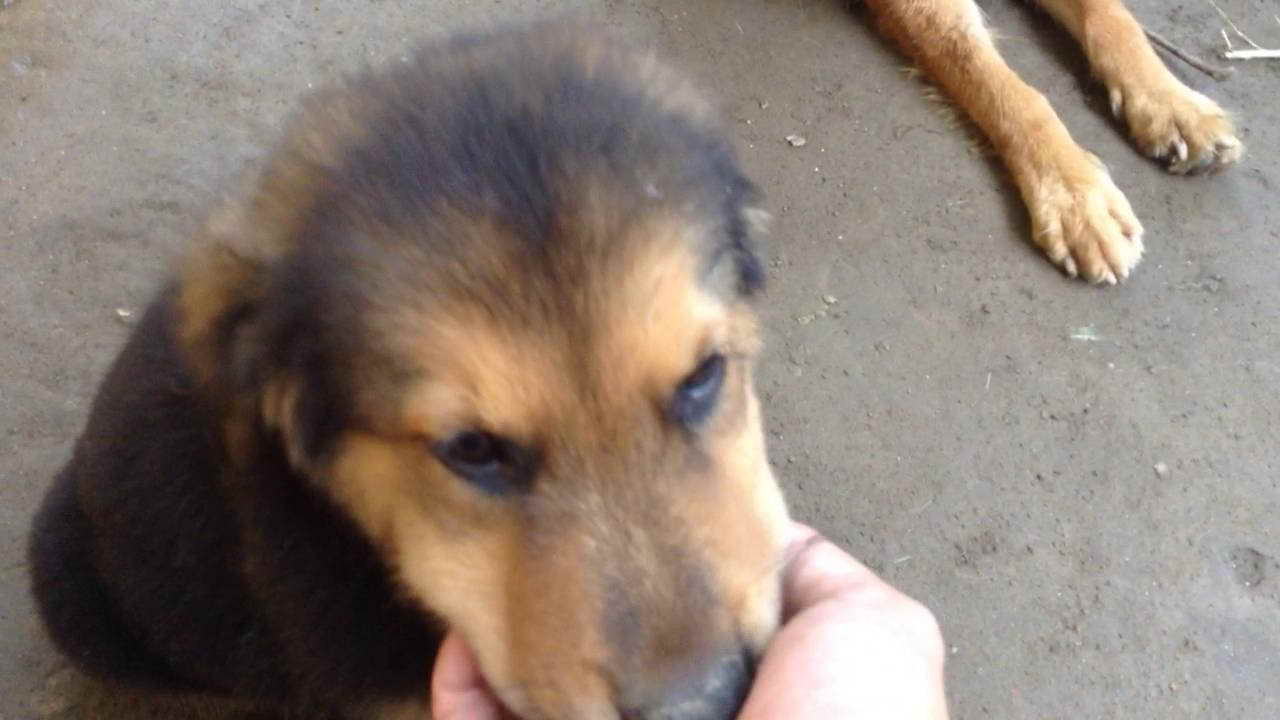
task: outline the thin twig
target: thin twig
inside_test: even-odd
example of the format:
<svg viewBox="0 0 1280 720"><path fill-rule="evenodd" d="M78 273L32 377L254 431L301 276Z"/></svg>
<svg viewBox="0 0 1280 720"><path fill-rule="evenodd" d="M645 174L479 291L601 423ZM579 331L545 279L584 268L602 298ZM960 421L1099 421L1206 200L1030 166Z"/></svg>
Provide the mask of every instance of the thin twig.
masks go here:
<svg viewBox="0 0 1280 720"><path fill-rule="evenodd" d="M1263 59L1280 59L1280 49L1274 49L1257 48L1253 49L1231 50L1223 52L1223 56L1228 59L1244 60Z"/></svg>
<svg viewBox="0 0 1280 720"><path fill-rule="evenodd" d="M1148 29L1144 28L1145 33L1152 43L1160 47L1194 68L1220 81L1227 79L1235 72L1234 68L1216 66L1188 53L1175 45L1170 41L1162 36Z"/></svg>
<svg viewBox="0 0 1280 720"><path fill-rule="evenodd" d="M1263 48L1242 32L1239 28L1221 8L1212 0L1206 1L1215 9L1222 19L1230 27L1234 34L1246 42L1252 49L1235 50L1225 27L1220 30L1227 49L1221 53L1223 58L1233 60L1280 59L1280 49L1271 49ZM1274 18L1280 23L1280 14Z"/></svg>
<svg viewBox="0 0 1280 720"><path fill-rule="evenodd" d="M1238 36L1255 49L1263 49L1242 32L1224 11L1212 0L1207 0L1210 4L1230 27L1234 32Z"/></svg>

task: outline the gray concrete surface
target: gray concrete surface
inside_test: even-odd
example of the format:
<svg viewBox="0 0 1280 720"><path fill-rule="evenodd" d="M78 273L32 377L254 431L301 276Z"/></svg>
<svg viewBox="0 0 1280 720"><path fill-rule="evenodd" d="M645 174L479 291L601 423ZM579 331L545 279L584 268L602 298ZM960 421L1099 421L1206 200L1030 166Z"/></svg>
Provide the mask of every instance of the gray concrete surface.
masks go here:
<svg viewBox="0 0 1280 720"><path fill-rule="evenodd" d="M1022 4L984 2L1012 64L1049 96L1077 138L1104 158L1146 225L1149 253L1130 283L1103 291L1063 279L1025 243L1028 221L1003 174L925 98L858 9L837 0L370 1L6 0L0 10L0 510L0 717L165 717L164 707L133 700L109 712L64 669L40 633L27 592L22 550L30 512L81 427L91 392L128 330L116 309L137 310L206 208L244 160L260 154L297 95L345 67L394 59L417 37L474 22L571 6L589 8L687 68L717 93L777 217L766 309L770 346L762 375L773 453L794 509L936 610L948 638L950 692L956 718L1275 718L1280 716L1280 211L1280 61L1241 63L1236 78L1219 84L1179 66L1176 72L1235 111L1250 151L1241 166L1217 178L1173 178L1131 151L1065 36ZM1132 0L1146 23L1204 56L1220 45L1220 22L1205 0ZM1273 0L1218 1L1260 44L1280 46ZM809 139L801 149L782 141L793 132Z"/></svg>

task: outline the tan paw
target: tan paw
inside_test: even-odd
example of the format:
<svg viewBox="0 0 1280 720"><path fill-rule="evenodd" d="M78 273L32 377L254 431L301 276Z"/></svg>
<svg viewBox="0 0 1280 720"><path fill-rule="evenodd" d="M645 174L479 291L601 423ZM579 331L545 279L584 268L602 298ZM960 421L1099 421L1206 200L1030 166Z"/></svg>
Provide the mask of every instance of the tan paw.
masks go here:
<svg viewBox="0 0 1280 720"><path fill-rule="evenodd" d="M1032 220L1034 239L1050 259L1072 277L1081 277L1091 282L1113 284L1128 277L1143 254L1142 226L1133 213L1127 198L1113 183L1104 165L1094 156L1080 150L1079 156L1042 173L1024 192Z"/></svg>
<svg viewBox="0 0 1280 720"><path fill-rule="evenodd" d="M1216 102L1170 78L1159 83L1111 87L1109 93L1113 115L1127 123L1136 144L1146 155L1165 162L1168 170L1176 174L1215 172L1239 160L1245 150L1242 142L1236 137L1233 125L1226 113Z"/></svg>

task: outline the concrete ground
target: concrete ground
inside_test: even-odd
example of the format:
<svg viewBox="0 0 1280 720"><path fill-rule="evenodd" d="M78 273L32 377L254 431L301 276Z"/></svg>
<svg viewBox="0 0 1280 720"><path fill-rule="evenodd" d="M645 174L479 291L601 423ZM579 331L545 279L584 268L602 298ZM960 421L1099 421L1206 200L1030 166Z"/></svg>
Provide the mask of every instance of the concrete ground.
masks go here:
<svg viewBox="0 0 1280 720"><path fill-rule="evenodd" d="M904 61L874 35L864 10L836 0L371 1L4 0L0 15L0 563L0 718L164 717L159 705L107 711L58 660L40 631L27 591L23 540L34 506L80 430L92 391L129 329L117 310L138 311L193 227L243 160L261 153L298 93L362 62L395 59L418 37L473 22L564 7L587 7L682 65L718 93L748 163L767 191L777 218L765 311L770 345L761 376L773 454L794 509L936 611L948 639L950 693L956 718L1280 718L1280 403L1280 61L1241 62L1236 77L1219 84L1178 64L1174 71L1236 112L1249 152L1240 166L1216 178L1171 178L1129 149L1071 43L1042 17L1016 2L984 2L1012 65L1048 95L1078 140L1104 158L1146 225L1149 250L1134 279L1117 288L1094 289L1062 277L1029 246L1025 213L999 167L978 153L903 71ZM1203 57L1219 48L1221 22L1206 0L1132 0L1141 20ZM1219 0L1219 4L1261 45L1280 46L1273 0ZM799 149L783 141L791 133L808 138Z"/></svg>

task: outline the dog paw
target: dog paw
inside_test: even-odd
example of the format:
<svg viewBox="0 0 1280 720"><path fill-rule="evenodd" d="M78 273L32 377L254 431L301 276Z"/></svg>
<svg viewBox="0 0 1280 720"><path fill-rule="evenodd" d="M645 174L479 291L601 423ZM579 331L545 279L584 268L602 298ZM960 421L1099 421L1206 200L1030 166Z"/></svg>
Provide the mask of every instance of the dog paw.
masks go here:
<svg viewBox="0 0 1280 720"><path fill-rule="evenodd" d="M1024 190L1032 221L1035 242L1052 261L1072 277L1081 277L1093 283L1113 284L1128 277L1143 254L1142 226L1134 214L1126 197L1113 183L1104 165L1094 156L1079 149L1079 157L1040 175L1032 185Z"/></svg>
<svg viewBox="0 0 1280 720"><path fill-rule="evenodd" d="M1111 110L1116 117L1126 122L1139 149L1149 156L1165 163L1169 172L1177 174L1193 174L1218 171L1240 159L1244 150L1243 143L1237 138L1232 122L1224 110L1211 99L1170 78L1156 86L1149 84L1111 87L1109 91Z"/></svg>

